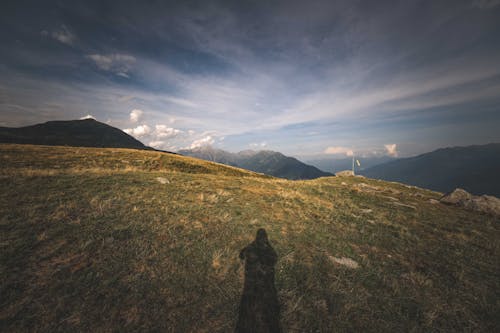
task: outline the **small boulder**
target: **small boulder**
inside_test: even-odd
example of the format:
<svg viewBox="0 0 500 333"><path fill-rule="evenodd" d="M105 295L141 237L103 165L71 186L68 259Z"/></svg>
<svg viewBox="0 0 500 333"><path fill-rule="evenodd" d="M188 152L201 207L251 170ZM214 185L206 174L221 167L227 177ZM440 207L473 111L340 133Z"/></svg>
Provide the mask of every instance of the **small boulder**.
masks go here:
<svg viewBox="0 0 500 333"><path fill-rule="evenodd" d="M500 199L497 198L493 196L484 195L476 197L473 197L472 202L470 205L470 209L484 212L491 215L500 216Z"/></svg>
<svg viewBox="0 0 500 333"><path fill-rule="evenodd" d="M344 170L342 171L337 172L336 171L335 176L342 177L350 177L354 176L354 174L352 170Z"/></svg>
<svg viewBox="0 0 500 333"><path fill-rule="evenodd" d="M164 184L168 184L170 183L169 180L163 177L157 177L156 179L159 183Z"/></svg>
<svg viewBox="0 0 500 333"><path fill-rule="evenodd" d="M469 210L481 212L492 215L496 216L500 216L500 199L492 196L485 195L479 196L475 196L462 189L458 188L454 190L454 191L444 195L440 200L441 203L463 207Z"/></svg>
<svg viewBox="0 0 500 333"><path fill-rule="evenodd" d="M355 261L349 258L345 257L337 258L339 257L329 256L330 261L334 262L333 263L348 267L349 268L353 269L357 269L359 266L359 264Z"/></svg>
<svg viewBox="0 0 500 333"><path fill-rule="evenodd" d="M453 191L444 195L444 196L440 198L440 202L447 204L460 206L464 206L466 202L470 201L472 199L472 195L466 191L460 188L458 188Z"/></svg>

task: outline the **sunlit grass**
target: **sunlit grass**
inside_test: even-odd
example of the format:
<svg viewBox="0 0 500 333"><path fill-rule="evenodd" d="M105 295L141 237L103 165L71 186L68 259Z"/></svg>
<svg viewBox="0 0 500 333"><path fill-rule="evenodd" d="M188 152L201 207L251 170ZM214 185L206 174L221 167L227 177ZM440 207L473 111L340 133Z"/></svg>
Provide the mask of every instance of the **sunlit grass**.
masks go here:
<svg viewBox="0 0 500 333"><path fill-rule="evenodd" d="M137 331L208 332L233 331L243 282L243 267L238 258L239 251L252 240L258 227L265 227L278 256L276 283L282 307L281 324L286 331L306 332L355 331L492 331L500 326L500 244L500 222L495 218L429 202L439 197L438 193L386 182L361 178L325 178L309 181L287 181L217 164L175 155L136 150L0 145L0 276L1 280L0 327L3 331ZM348 259L358 263L357 269L344 264ZM158 176L167 179L165 184L158 182Z"/></svg>

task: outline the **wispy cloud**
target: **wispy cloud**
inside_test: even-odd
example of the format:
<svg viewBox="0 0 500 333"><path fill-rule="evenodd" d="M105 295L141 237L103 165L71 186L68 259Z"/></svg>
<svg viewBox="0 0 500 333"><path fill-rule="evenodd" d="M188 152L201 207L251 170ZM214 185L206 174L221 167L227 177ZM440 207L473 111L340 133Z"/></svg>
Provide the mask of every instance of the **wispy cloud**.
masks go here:
<svg viewBox="0 0 500 333"><path fill-rule="evenodd" d="M121 21L119 25L100 24L99 33L78 25L78 38L67 25L42 34L74 48L54 48L54 52L67 52L58 58L57 53L40 63L31 55L22 59L33 64L35 75L17 75L16 70L27 66L0 67L3 85L0 91L0 104L12 123L17 122L74 117L100 110L95 115L140 136L143 140L164 146L188 147L213 140L217 145L224 136L224 148L237 150L267 142L270 148L293 154L327 153L334 154L337 148L356 148L356 152L382 148L385 142L398 142L397 150L402 156L415 141L444 141L443 129L459 122L463 128L470 126L466 105L482 119L500 98L500 47L494 43L496 0L477 0L450 6L436 2L422 4L407 2L388 7L384 1L373 5L369 10L356 2L322 1L311 3L291 1L285 6L272 2L264 8L256 4L251 16L238 5L230 6L209 2L193 8L179 4L174 6L159 3L146 7L136 5L119 10L110 20ZM421 125L434 135L419 136Z"/></svg>
<svg viewBox="0 0 500 333"><path fill-rule="evenodd" d="M116 75L124 77L129 79L129 73L136 61L136 59L134 56L126 54L110 54L106 55L98 54L91 54L86 57L93 61L96 66L100 69L104 71L112 72Z"/></svg>
<svg viewBox="0 0 500 333"><path fill-rule="evenodd" d="M60 42L61 43L69 45L73 45L76 40L76 35L68 29L68 27L64 25L62 25L59 29L48 32L47 30L43 30L41 31L41 35L45 37L50 37Z"/></svg>
<svg viewBox="0 0 500 333"><path fill-rule="evenodd" d="M488 9L496 7L496 6L500 5L500 0L473 0L473 3L472 1L473 6L482 9Z"/></svg>
<svg viewBox="0 0 500 333"><path fill-rule="evenodd" d="M324 154L344 154L347 156L353 156L353 150L349 148L338 146L330 146L332 147L328 147L324 150Z"/></svg>

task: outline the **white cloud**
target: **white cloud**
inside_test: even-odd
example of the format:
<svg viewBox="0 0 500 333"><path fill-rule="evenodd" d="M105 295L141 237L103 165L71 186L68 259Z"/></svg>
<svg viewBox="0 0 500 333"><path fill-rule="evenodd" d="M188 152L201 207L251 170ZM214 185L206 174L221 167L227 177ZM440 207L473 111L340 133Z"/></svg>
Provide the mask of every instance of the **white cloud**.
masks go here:
<svg viewBox="0 0 500 333"><path fill-rule="evenodd" d="M248 145L252 148L263 148L267 146L267 142L263 141L264 142L256 143L251 143Z"/></svg>
<svg viewBox="0 0 500 333"><path fill-rule="evenodd" d="M139 109L135 109L130 112L130 121L134 122L134 123L138 122L141 118L143 114L143 111Z"/></svg>
<svg viewBox="0 0 500 333"><path fill-rule="evenodd" d="M125 129L123 131L130 135L131 135L138 138L142 137L151 133L151 128L147 125L139 125L138 127Z"/></svg>
<svg viewBox="0 0 500 333"><path fill-rule="evenodd" d="M193 141L191 145L190 144L190 149L198 148L204 146L212 145L215 141L213 137L209 135L200 139Z"/></svg>
<svg viewBox="0 0 500 333"><path fill-rule="evenodd" d="M330 146L332 147L327 147L324 151L325 154L344 154L347 156L353 156L353 151L352 149L340 146Z"/></svg>
<svg viewBox="0 0 500 333"><path fill-rule="evenodd" d="M91 119L97 120L96 119L93 115L88 114L88 115L81 117L80 120Z"/></svg>
<svg viewBox="0 0 500 333"><path fill-rule="evenodd" d="M113 109L117 104L108 96L122 96L125 102L134 99L125 110L140 107L145 109L152 129L157 122L173 126L166 118L165 111L179 119L174 126L183 129L197 129L179 137L179 147L189 146L192 141L204 136L201 132L209 130L228 137L232 145L233 135L261 129L274 131L293 124L336 121L343 126L348 126L350 121L359 119L358 115L375 120L381 114L397 115L402 106L406 109L425 106L440 100L441 93L429 98L426 94L438 91L498 74L498 70L493 65L498 61L469 61L469 56L439 63L435 66L421 66L418 70L392 71L384 81L363 79L373 75L372 70L384 70L384 62L377 58L372 62L364 62L364 57L353 57L353 66L331 60L321 75L316 77L314 71L298 72L296 64L281 60L277 63L242 61L244 70L231 72L226 75L186 73L161 61L124 55L104 53L87 55L87 60L102 70L126 77L133 71L134 76L149 80L158 86L175 87L161 92L152 92L127 86L111 87L104 85L88 87L77 93L83 95L91 89L101 99L93 99L94 103L106 104L107 108L101 107L91 109ZM321 152L329 143L320 135L310 141L303 140L302 149L293 136L287 134L287 138L280 149L297 149ZM246 52L245 39L234 38L243 49L228 49L217 43L216 51L226 51L231 55L222 59L242 59L241 54L252 58L252 52ZM338 145L353 145L357 149L366 147L353 136L346 138L338 137ZM456 95L466 100L470 99L470 89L465 92L461 89L456 91ZM121 62L130 63L126 71L115 70L114 65ZM376 145L385 154L384 139L377 138ZM498 1L476 0L483 7ZM258 140L249 137L249 141L240 141L242 145ZM210 37L209 33L199 29L200 34ZM296 77L301 77L301 84L296 86ZM144 123L139 120L128 128ZM212 40L207 40L206 46L213 46ZM81 98L83 106L88 98ZM151 142L162 141L152 137ZM391 56L386 62L395 61ZM348 148L340 154L348 154ZM350 131L361 137L357 131ZM219 32L225 34L228 29Z"/></svg>
<svg viewBox="0 0 500 333"><path fill-rule="evenodd" d="M69 45L73 45L73 44L76 39L76 35L69 30L65 25L62 25L60 29L58 30L52 31L50 34L49 32L45 30L41 31L41 35L45 37L49 36L58 41L64 44Z"/></svg>
<svg viewBox="0 0 500 333"><path fill-rule="evenodd" d="M387 155L394 157L398 157L397 146L396 144L386 144L384 146L387 152Z"/></svg>
<svg viewBox="0 0 500 333"><path fill-rule="evenodd" d="M170 138L175 137L180 134L184 132L183 131L173 128L168 127L165 125L161 125L161 124L155 126L155 134L157 138Z"/></svg>
<svg viewBox="0 0 500 333"><path fill-rule="evenodd" d="M125 132L130 135L131 135L152 147L159 149L167 150L171 151L176 150L178 145L186 142L185 132L179 129L172 128L162 124L157 124L153 126L150 126L146 124L142 124L133 128L129 128L122 130Z"/></svg>
<svg viewBox="0 0 500 333"><path fill-rule="evenodd" d="M136 61L136 59L134 56L123 54L112 54L106 55L96 54L87 55L87 58L91 59L100 70L111 72L121 77L129 78L129 73Z"/></svg>
<svg viewBox="0 0 500 333"><path fill-rule="evenodd" d="M161 148L165 145L165 142L163 141L151 141L150 143L149 141L149 146L160 149Z"/></svg>

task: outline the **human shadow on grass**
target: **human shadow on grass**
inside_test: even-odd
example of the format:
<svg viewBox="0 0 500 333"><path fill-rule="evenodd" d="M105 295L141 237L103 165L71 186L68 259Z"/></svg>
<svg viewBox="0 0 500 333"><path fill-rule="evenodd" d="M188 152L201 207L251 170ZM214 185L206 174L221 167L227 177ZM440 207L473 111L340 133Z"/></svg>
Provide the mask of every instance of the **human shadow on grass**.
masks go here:
<svg viewBox="0 0 500 333"><path fill-rule="evenodd" d="M266 230L261 228L257 232L256 239L240 252L240 259L245 260L245 276L244 287L239 309L239 316L235 331L239 333L262 332L260 333L273 332L281 332L279 321L279 317L280 307L274 282L275 274L274 267L277 261L277 255L268 240Z"/></svg>

